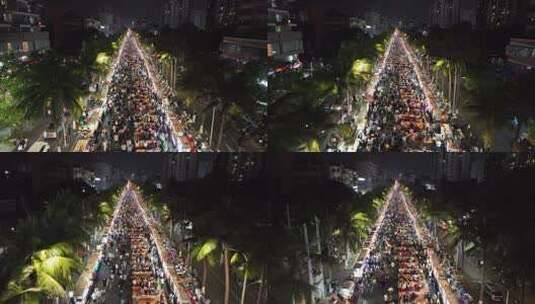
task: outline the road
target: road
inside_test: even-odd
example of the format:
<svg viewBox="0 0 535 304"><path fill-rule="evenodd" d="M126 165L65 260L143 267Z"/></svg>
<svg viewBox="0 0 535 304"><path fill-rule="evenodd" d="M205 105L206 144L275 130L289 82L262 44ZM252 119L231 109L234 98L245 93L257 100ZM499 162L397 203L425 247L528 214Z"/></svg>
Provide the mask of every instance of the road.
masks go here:
<svg viewBox="0 0 535 304"><path fill-rule="evenodd" d="M141 300L145 303L168 303L201 304L205 301L199 288L198 281L189 271L185 264L183 257L179 256L165 235L161 226L148 211L136 185L128 183L120 197L107 234L97 252L91 256L98 258L89 259L93 264L87 266L78 284L77 297L83 298L82 303L137 303Z"/></svg>
<svg viewBox="0 0 535 304"><path fill-rule="evenodd" d="M150 55L143 48L136 33L128 30L111 65L108 74L99 84L102 99L88 105L85 115L76 131L71 129L72 121L67 119L68 132L66 140L61 133L61 138L44 140L42 134L48 125L39 125L30 133L25 150L37 143L32 150L46 144L48 151L99 152L111 151L115 152L192 152L216 150L223 151L260 151L262 146L252 141L256 136L244 136L235 123L228 118L224 128L222 144L217 148L221 115L215 120L212 144L209 147L207 136L202 136L188 122L192 121L193 115L187 111L180 110L171 90L158 74Z"/></svg>
<svg viewBox="0 0 535 304"><path fill-rule="evenodd" d="M430 239L428 232L418 224L414 209L401 189L396 185L393 189L378 220L377 228L372 235L370 245L363 251L364 273L360 290L359 303L384 303L385 296L393 303L432 303L439 299L444 303L454 304L461 303L465 300L465 290L459 282L458 278L439 257Z"/></svg>
<svg viewBox="0 0 535 304"><path fill-rule="evenodd" d="M427 80L423 77L411 48L403 35L397 29L392 36L384 56L372 80L366 96L369 107L365 124L356 140L355 149L374 152L387 151L438 151L445 149L453 151L457 150L454 138L447 115L437 105L434 92Z"/></svg>
<svg viewBox="0 0 535 304"><path fill-rule="evenodd" d="M124 48L115 71L112 77L111 84L107 94L107 103L99 125L93 135L93 140L90 144L93 151L124 151L139 152L148 151L152 152L169 151L182 151L183 147L179 137L174 131L160 94L148 69L146 60L140 49L135 36L129 31L124 41Z"/></svg>

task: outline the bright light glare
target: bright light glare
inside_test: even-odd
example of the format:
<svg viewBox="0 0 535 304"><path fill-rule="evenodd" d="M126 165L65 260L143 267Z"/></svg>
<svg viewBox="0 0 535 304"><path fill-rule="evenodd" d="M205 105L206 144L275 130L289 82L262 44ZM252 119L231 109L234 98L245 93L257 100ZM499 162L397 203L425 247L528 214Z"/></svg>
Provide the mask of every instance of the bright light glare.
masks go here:
<svg viewBox="0 0 535 304"><path fill-rule="evenodd" d="M367 75L369 75L372 71L372 63L367 59L358 59L356 60L355 60L352 66L352 70L351 70L354 77L360 76L361 77Z"/></svg>
<svg viewBox="0 0 535 304"><path fill-rule="evenodd" d="M98 54L95 61L96 61L97 64L108 64L110 60L110 56L103 52L102 52Z"/></svg>

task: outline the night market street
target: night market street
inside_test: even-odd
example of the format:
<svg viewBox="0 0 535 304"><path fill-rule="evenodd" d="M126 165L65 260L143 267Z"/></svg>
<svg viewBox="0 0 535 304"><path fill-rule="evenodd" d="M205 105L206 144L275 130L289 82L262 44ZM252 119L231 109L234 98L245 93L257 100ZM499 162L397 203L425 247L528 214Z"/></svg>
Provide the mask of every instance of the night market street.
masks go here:
<svg viewBox="0 0 535 304"><path fill-rule="evenodd" d="M93 131L93 137L82 150L94 151L152 152L165 151L190 151L196 148L184 146L178 132L172 123L165 98L159 89L148 67L148 63L131 31L128 31L120 50L117 64L114 68L111 81L107 94L107 102L102 105L103 109L99 109L101 117L97 129Z"/></svg>
<svg viewBox="0 0 535 304"><path fill-rule="evenodd" d="M535 107L533 102L535 27L527 16L533 16L533 5L528 5L529 0L500 1L416 0L397 1L391 0L330 1L277 1L268 4L268 56L273 60L268 72L272 103L269 108L270 150L300 152L531 152L535 142ZM513 1L525 4L512 5Z"/></svg>
<svg viewBox="0 0 535 304"><path fill-rule="evenodd" d="M0 152L261 152L266 150L268 142L266 125L268 98L266 43L251 46L234 45L251 39L257 41L266 36L266 2L255 0L251 3L228 3L221 7L210 0L188 4L169 0L136 0L120 4L115 1L12 0L0 2L0 116Z"/></svg>
<svg viewBox="0 0 535 304"><path fill-rule="evenodd" d="M135 185L128 183L119 198L119 202L111 222L108 233L104 237L97 253L98 258L94 260L95 264L85 269L90 273L81 276L81 281L75 297L82 299L82 303L186 303L197 304L208 303L201 291L197 280L189 272L184 263L183 257L180 257L163 232L161 227L147 211Z"/></svg>
<svg viewBox="0 0 535 304"><path fill-rule="evenodd" d="M371 85L372 93L366 97L369 105L365 128L358 136L356 144L358 150L371 152L392 151L402 151L411 152L422 151L459 151L460 132L455 138L451 133L448 116L441 110L437 108L436 97L428 86L421 74L408 45L398 29L393 33L381 66Z"/></svg>
<svg viewBox="0 0 535 304"><path fill-rule="evenodd" d="M365 249L362 266L362 276L358 275L357 288L359 301L373 303L470 303L471 299L448 265L448 261L441 262L437 249L427 231L418 226L412 210L397 182L396 183L380 217L371 238L369 248Z"/></svg>
<svg viewBox="0 0 535 304"><path fill-rule="evenodd" d="M534 298L533 278L533 196L534 156L521 154L347 153L342 154L188 153L64 153L28 158L26 154L15 153L2 158L0 172L0 203L0 302L8 304L29 303L56 304L293 304L531 304Z"/></svg>

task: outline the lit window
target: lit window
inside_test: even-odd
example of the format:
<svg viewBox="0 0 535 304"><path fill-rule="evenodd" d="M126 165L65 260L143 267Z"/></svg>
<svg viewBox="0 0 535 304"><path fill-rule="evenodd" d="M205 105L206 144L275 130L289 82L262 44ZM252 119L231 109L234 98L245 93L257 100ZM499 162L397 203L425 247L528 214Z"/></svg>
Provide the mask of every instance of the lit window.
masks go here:
<svg viewBox="0 0 535 304"><path fill-rule="evenodd" d="M30 50L28 41L23 41L22 44L22 51L25 52L29 52Z"/></svg>

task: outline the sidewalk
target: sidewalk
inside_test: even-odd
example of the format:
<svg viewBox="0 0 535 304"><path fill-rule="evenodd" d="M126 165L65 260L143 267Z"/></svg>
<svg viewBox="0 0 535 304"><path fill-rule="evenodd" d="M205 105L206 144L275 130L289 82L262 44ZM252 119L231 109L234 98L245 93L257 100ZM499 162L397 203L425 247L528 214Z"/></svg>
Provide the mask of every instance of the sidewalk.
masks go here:
<svg viewBox="0 0 535 304"><path fill-rule="evenodd" d="M86 263L86 265L83 272L81 273L75 286L74 294L76 298L81 297L92 276L93 270L98 260L98 254L95 250L89 257Z"/></svg>

